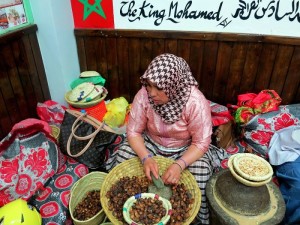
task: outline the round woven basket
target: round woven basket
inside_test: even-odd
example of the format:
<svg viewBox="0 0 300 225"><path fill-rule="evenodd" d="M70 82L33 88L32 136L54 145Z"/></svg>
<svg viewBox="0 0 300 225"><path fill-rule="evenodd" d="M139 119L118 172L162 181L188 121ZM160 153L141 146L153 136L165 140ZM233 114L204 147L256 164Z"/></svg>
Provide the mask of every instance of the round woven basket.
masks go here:
<svg viewBox="0 0 300 225"><path fill-rule="evenodd" d="M133 206L138 200L138 199L142 198L146 199L147 198L156 199L162 202L162 204L166 211L166 214L162 217L160 221L155 223L162 225L167 224L170 218L170 212L172 212L172 207L170 201L156 194L152 193L140 193L140 194L133 196L132 196L125 201L123 208L123 216L125 220L128 224L132 224L137 223L131 219L130 211Z"/></svg>
<svg viewBox="0 0 300 225"><path fill-rule="evenodd" d="M84 108L91 107L96 105L105 99L108 93L108 92L103 86L103 94L102 92L101 96L97 97L96 99L89 102L74 102L69 100L69 95L71 94L72 90L69 91L65 93L65 99L68 104L74 107L79 108Z"/></svg>
<svg viewBox="0 0 300 225"><path fill-rule="evenodd" d="M70 196L69 207L70 214L73 221L74 225L98 225L102 223L106 217L103 208L99 211L96 215L89 219L84 221L77 220L73 215L74 210L77 205L83 200L88 192L95 190L101 190L104 180L107 175L107 173L101 172L91 172L78 180L72 187Z"/></svg>
<svg viewBox="0 0 300 225"><path fill-rule="evenodd" d="M271 166L266 160L261 157L254 154L248 153L240 153L233 156L232 162L233 166L238 174L242 177L248 180L257 182L264 181L272 177L273 173L273 170ZM251 169L251 172L255 171L255 164L259 170L255 173L251 175L243 171L240 167L243 161L244 160L251 160L247 167L249 169Z"/></svg>
<svg viewBox="0 0 300 225"><path fill-rule="evenodd" d="M121 178L127 176L131 177L134 176L145 176L143 171L143 167L139 158L135 157L124 162L118 165L109 172L104 181L101 190L100 196L102 208L103 208L109 220L115 225L122 225L122 222L120 221L114 216L112 211L108 209L108 203L109 199L106 197L106 193L110 190L113 184L117 182ZM201 202L201 193L196 181L194 177L188 170L184 170L181 176L180 183L183 183L192 195L195 200L191 208L190 213L190 217L182 225L190 225L198 213L200 208ZM170 159L158 156L154 157L159 166L160 173L162 174L174 161Z"/></svg>
<svg viewBox="0 0 300 225"><path fill-rule="evenodd" d="M272 177L269 178L263 181L259 181L259 182L248 180L239 175L235 170L234 165L233 167L233 162L235 155L233 155L229 158L228 163L228 167L231 173L238 181L247 186L253 187L257 187L262 186L268 183L272 180Z"/></svg>

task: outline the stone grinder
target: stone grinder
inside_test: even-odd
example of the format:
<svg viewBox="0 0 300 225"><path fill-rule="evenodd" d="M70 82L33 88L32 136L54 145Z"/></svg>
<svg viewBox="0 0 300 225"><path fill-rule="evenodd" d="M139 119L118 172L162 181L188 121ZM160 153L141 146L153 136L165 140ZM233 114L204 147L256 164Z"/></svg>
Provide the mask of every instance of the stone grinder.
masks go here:
<svg viewBox="0 0 300 225"><path fill-rule="evenodd" d="M211 214L211 225L274 225L278 224L283 220L285 212L285 202L278 187L272 182L257 187L253 186L248 186L238 181L232 174L228 168L213 175L208 182L206 188L206 192Z"/></svg>

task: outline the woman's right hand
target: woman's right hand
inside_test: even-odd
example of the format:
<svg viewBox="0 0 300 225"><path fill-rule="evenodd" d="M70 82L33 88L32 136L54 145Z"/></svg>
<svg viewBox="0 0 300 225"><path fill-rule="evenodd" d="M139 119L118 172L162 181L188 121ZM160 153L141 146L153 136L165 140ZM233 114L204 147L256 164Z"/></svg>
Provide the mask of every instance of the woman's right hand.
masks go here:
<svg viewBox="0 0 300 225"><path fill-rule="evenodd" d="M155 178L158 178L159 176L159 171L157 162L152 158L147 158L149 159L146 159L143 166L144 170L145 173L147 178L151 181L152 181L151 176L151 171Z"/></svg>

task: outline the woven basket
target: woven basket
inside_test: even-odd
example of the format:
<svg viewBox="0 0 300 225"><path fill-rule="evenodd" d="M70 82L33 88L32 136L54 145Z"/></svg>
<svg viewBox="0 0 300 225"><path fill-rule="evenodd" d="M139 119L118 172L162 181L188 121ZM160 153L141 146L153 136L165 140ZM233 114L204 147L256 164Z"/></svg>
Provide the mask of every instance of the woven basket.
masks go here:
<svg viewBox="0 0 300 225"><path fill-rule="evenodd" d="M54 125L50 125L51 129L51 135L57 140L58 140L60 132L60 128Z"/></svg>
<svg viewBox="0 0 300 225"><path fill-rule="evenodd" d="M86 108L91 107L96 105L105 99L108 93L108 92L103 86L103 90L104 90L101 96L94 100L89 102L74 102L69 100L69 95L71 94L72 90L69 91L65 93L65 99L68 104L76 108Z"/></svg>
<svg viewBox="0 0 300 225"><path fill-rule="evenodd" d="M98 212L95 216L87 220L83 221L78 220L74 218L73 213L75 208L85 197L88 192L95 190L101 190L102 185L104 180L107 175L107 173L101 172L91 172L78 180L72 187L70 196L69 207L70 214L73 221L74 225L98 225L102 223L106 217L104 212L103 209Z"/></svg>
<svg viewBox="0 0 300 225"><path fill-rule="evenodd" d="M102 186L100 196L102 208L103 208L109 220L115 225L120 225L123 223L114 216L113 215L112 211L108 209L108 203L109 199L104 195L110 190L112 185L117 182L121 178L127 176L131 177L134 176L145 176L142 165L139 158L137 157L125 161L114 168L109 172L104 181ZM181 176L180 183L183 183L193 196L195 200L190 211L190 217L182 225L190 225L198 213L200 208L201 202L201 193L196 181L194 177L188 170L184 170ZM174 161L170 159L159 156L154 157L159 166L160 173L163 173Z"/></svg>
<svg viewBox="0 0 300 225"><path fill-rule="evenodd" d="M263 181L259 181L259 182L248 180L239 175L235 170L232 162L234 158L237 154L231 156L228 161L228 167L231 173L238 181L247 186L253 187L257 187L262 186L268 183L272 180L272 177L269 178Z"/></svg>
<svg viewBox="0 0 300 225"><path fill-rule="evenodd" d="M158 200L162 202L162 205L166 211L165 215L163 215L159 222L155 222L160 225L165 225L170 220L170 216L172 211L172 207L170 201L156 194L152 193L140 193L139 195L135 195L128 198L124 204L123 209L123 217L128 224L132 224L136 223L136 222L132 220L130 212L132 207L138 200L139 199L145 199L149 198Z"/></svg>
<svg viewBox="0 0 300 225"><path fill-rule="evenodd" d="M240 154L235 154L232 160L233 167L234 167L236 171L239 175L240 176L248 180L257 182L264 181L271 178L273 174L273 170L271 166L266 160L261 157L254 154L248 153L238 153ZM247 159L248 161L249 159L248 164L250 160L250 163L247 167L247 168L251 169L251 172L255 171L256 168L256 173L252 175L253 174L249 174L246 172L241 168L240 167Z"/></svg>
<svg viewBox="0 0 300 225"><path fill-rule="evenodd" d="M111 223L108 219L106 215L105 218L103 222L104 223L99 224L102 225L113 225L113 223Z"/></svg>

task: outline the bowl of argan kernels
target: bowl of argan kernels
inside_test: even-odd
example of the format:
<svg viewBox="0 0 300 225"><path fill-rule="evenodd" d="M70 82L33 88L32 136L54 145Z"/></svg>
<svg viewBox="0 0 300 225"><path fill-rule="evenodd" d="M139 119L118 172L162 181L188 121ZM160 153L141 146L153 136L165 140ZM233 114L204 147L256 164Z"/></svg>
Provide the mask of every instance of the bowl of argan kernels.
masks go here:
<svg viewBox="0 0 300 225"><path fill-rule="evenodd" d="M123 215L125 220L128 224L135 225L141 224L148 225L162 225L166 224L169 220L172 213L172 207L170 201L156 194L150 193L142 193L132 196L125 201L123 208Z"/></svg>

